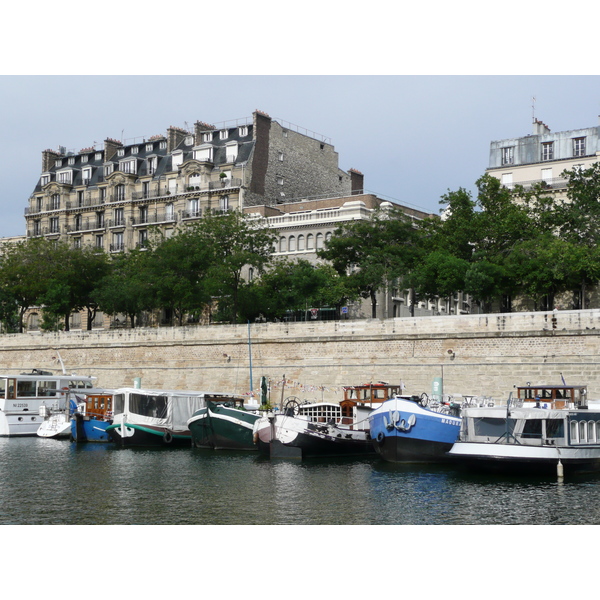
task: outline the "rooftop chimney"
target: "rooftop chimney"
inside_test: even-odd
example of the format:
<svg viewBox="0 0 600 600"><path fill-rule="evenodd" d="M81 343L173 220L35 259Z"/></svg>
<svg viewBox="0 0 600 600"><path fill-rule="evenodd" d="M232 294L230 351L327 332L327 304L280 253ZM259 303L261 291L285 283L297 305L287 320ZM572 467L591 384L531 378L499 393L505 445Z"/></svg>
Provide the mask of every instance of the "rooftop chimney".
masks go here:
<svg viewBox="0 0 600 600"><path fill-rule="evenodd" d="M533 122L533 134L536 135L542 135L548 133L550 133L550 129L541 121L539 121L536 117Z"/></svg>

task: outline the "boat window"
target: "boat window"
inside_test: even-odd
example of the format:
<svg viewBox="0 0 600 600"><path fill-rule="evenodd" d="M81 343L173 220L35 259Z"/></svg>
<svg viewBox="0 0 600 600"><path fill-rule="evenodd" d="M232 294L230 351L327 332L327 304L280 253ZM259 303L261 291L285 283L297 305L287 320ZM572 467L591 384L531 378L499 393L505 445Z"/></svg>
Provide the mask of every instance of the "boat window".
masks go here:
<svg viewBox="0 0 600 600"><path fill-rule="evenodd" d="M578 439L578 425L576 421L571 421L570 424L570 432L571 442L573 443L577 443Z"/></svg>
<svg viewBox="0 0 600 600"><path fill-rule="evenodd" d="M124 412L124 394L115 394L114 399L114 410L115 414L119 414Z"/></svg>
<svg viewBox="0 0 600 600"><path fill-rule="evenodd" d="M75 388L80 389L91 388L92 386L91 382L82 380L72 380L70 381L69 382L69 388Z"/></svg>
<svg viewBox="0 0 600 600"><path fill-rule="evenodd" d="M586 436L587 431L586 427L586 423L585 421L581 421L580 423L579 421L579 441L584 443L587 439L587 434Z"/></svg>
<svg viewBox="0 0 600 600"><path fill-rule="evenodd" d="M167 408L168 402L166 397L162 396L145 395L132 393L129 400L129 410L134 413L144 416L156 418L167 418Z"/></svg>
<svg viewBox="0 0 600 600"><path fill-rule="evenodd" d="M590 442L595 442L596 440L596 425L594 421L589 421L588 424L587 440Z"/></svg>
<svg viewBox="0 0 600 600"><path fill-rule="evenodd" d="M56 396L57 392L57 381L39 381L38 386L37 396Z"/></svg>
<svg viewBox="0 0 600 600"><path fill-rule="evenodd" d="M385 398L385 389L374 389L373 392L373 398L381 399Z"/></svg>
<svg viewBox="0 0 600 600"><path fill-rule="evenodd" d="M560 438L564 437L564 421L561 419L548 419L546 422L546 438Z"/></svg>
<svg viewBox="0 0 600 600"><path fill-rule="evenodd" d="M0 398L5 398L6 396L6 379L0 379Z"/></svg>
<svg viewBox="0 0 600 600"><path fill-rule="evenodd" d="M524 425L522 435L523 438L542 438L542 419L527 419Z"/></svg>
<svg viewBox="0 0 600 600"><path fill-rule="evenodd" d="M341 415L341 407L338 405L320 405L310 406L301 407L301 414L307 417L309 421L319 423L317 422L325 423L330 421L339 422Z"/></svg>
<svg viewBox="0 0 600 600"><path fill-rule="evenodd" d="M508 419L508 424L506 419L502 418L475 418L473 421L473 431L475 436L490 436L500 437L507 432L507 426L512 433L514 426L514 419Z"/></svg>
<svg viewBox="0 0 600 600"><path fill-rule="evenodd" d="M18 380L17 383L17 397L36 397L36 382L32 380Z"/></svg>

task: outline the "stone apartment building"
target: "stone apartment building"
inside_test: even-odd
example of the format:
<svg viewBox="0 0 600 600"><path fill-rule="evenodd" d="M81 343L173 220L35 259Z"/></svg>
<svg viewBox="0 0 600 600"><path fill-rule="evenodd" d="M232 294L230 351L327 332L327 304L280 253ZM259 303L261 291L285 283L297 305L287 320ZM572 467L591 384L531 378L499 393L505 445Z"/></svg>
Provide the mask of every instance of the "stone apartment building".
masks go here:
<svg viewBox="0 0 600 600"><path fill-rule="evenodd" d="M523 186L526 190L537 184L542 184L549 195L557 199L566 197L567 179L562 175L565 170L587 169L600 160L600 125L581 129L553 132L541 121L534 119L532 134L520 137L491 142L489 166L485 172L501 180L502 184L510 189L517 185ZM597 285L594 289L587 289L585 299L580 291L578 294L565 294L556 302L563 308L576 308L600 306L600 289ZM533 310L533 302L520 301L521 309Z"/></svg>
<svg viewBox="0 0 600 600"><path fill-rule="evenodd" d="M275 205L297 198L350 195L362 190L362 175L356 171L344 172L338 167L338 153L326 139L312 136L272 119L263 112L255 111L251 118L231 122L220 128L200 122L195 123L193 132L171 126L165 135L157 135L127 144L107 137L102 148L89 147L76 152L45 150L42 154L42 174L29 200L25 216L27 236L44 236L54 239L71 240L74 245L93 244L110 252L119 252L142 244L148 237L149 227L158 225L167 237L177 227L200 218L208 210L227 211L257 205Z"/></svg>
<svg viewBox="0 0 600 600"><path fill-rule="evenodd" d="M560 194L566 191L566 180L561 174L566 170L571 170L576 167L586 169L599 160L600 154L600 126L552 133L548 127L538 119L534 119L532 134L521 137L490 142L489 166L486 172L499 179L507 187L511 188L518 184L528 188L537 183L544 183L550 193Z"/></svg>
<svg viewBox="0 0 600 600"><path fill-rule="evenodd" d="M76 152L46 150L42 152L42 172L25 211L27 237L41 236L71 242L74 246L93 245L111 253L126 251L144 243L153 228L159 228L167 238L177 228L200 219L209 210L226 211L239 210L266 218L268 225L279 232L279 240L274 250L274 256L301 257L313 262L317 260L317 252L343 221L369 218L376 209L392 205L371 194L364 194L364 175L353 168L346 172L339 168L338 154L328 139L309 131L269 117L266 113L256 110L250 118L227 122L220 127L200 122L194 123L193 132L171 126L165 134L123 143L108 137L101 148L89 147ZM378 310L383 318L407 314L407 293L394 288L381 291ZM353 317L370 316L370 305L358 302L350 308ZM411 218L422 219L429 214L407 207L401 207ZM95 320L98 327L107 327L107 321L100 313ZM74 314L71 326L75 329L80 326L80 315ZM31 328L36 328L38 315L34 311L29 322ZM436 307L420 306L416 310L429 314Z"/></svg>

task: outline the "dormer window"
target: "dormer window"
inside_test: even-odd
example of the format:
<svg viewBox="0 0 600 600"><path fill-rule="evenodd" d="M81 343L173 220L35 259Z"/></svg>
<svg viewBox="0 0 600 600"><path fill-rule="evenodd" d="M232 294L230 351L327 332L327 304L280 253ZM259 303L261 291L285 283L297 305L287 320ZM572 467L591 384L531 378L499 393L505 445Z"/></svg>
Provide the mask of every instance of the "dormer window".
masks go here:
<svg viewBox="0 0 600 600"><path fill-rule="evenodd" d="M239 135L240 137L244 137L248 135L248 126L240 126L238 132L239 130Z"/></svg>
<svg viewBox="0 0 600 600"><path fill-rule="evenodd" d="M102 159L102 154L101 152L97 152L95 155L95 160L98 161Z"/></svg>
<svg viewBox="0 0 600 600"><path fill-rule="evenodd" d="M547 143L542 143L541 148L542 151L541 156L542 161L554 160L554 151L553 142L545 142Z"/></svg>
<svg viewBox="0 0 600 600"><path fill-rule="evenodd" d="M228 138L228 130L222 130L220 131L219 132L219 136L220 140L224 140Z"/></svg>
<svg viewBox="0 0 600 600"><path fill-rule="evenodd" d="M127 173L134 174L137 172L137 161L135 159L131 160L121 161L120 165L120 169L123 173Z"/></svg>
<svg viewBox="0 0 600 600"><path fill-rule="evenodd" d="M159 148L162 149L166 149L167 146L166 141L161 141L159 145Z"/></svg>
<svg viewBox="0 0 600 600"><path fill-rule="evenodd" d="M202 134L202 141L205 142L211 142L212 140L212 132L206 132Z"/></svg>
<svg viewBox="0 0 600 600"><path fill-rule="evenodd" d="M42 186L46 185L50 182L51 178L50 174L45 174L41 176L41 184Z"/></svg>
<svg viewBox="0 0 600 600"><path fill-rule="evenodd" d="M238 146L237 142L232 142L234 143L228 143L226 146L226 162L235 162L238 152Z"/></svg>
<svg viewBox="0 0 600 600"><path fill-rule="evenodd" d="M506 147L501 149L502 157L501 155L502 165L513 164L514 162L514 147Z"/></svg>
<svg viewBox="0 0 600 600"><path fill-rule="evenodd" d="M124 148L120 148L118 151L118 155L119 157L123 157L125 155L125 151Z"/></svg>
<svg viewBox="0 0 600 600"><path fill-rule="evenodd" d="M586 137L581 137L579 138L575 138L571 141L573 141L573 156L580 157L585 155L585 145Z"/></svg>
<svg viewBox="0 0 600 600"><path fill-rule="evenodd" d="M55 167L57 167L57 168L62 166L62 159L57 159L55 162Z"/></svg>
<svg viewBox="0 0 600 600"><path fill-rule="evenodd" d="M89 185L91 178L92 174L92 170L91 167L87 167L83 169L82 174L83 184L85 185Z"/></svg>
<svg viewBox="0 0 600 600"><path fill-rule="evenodd" d="M185 138L185 142L184 142L186 146L192 146L194 142L194 137L190 135Z"/></svg>
<svg viewBox="0 0 600 600"><path fill-rule="evenodd" d="M212 162L213 150L212 146L208 145L206 146L202 146L194 150L194 159L200 161L208 162Z"/></svg>
<svg viewBox="0 0 600 600"><path fill-rule="evenodd" d="M72 182L72 173L71 169L66 171L62 171L57 174L57 179L59 183L66 184L71 184Z"/></svg>
<svg viewBox="0 0 600 600"><path fill-rule="evenodd" d="M153 144L149 143L147 143L146 146L146 152L152 152L153 150Z"/></svg>
<svg viewBox="0 0 600 600"><path fill-rule="evenodd" d="M158 157L154 156L148 158L148 174L154 174L156 170L157 166L157 158Z"/></svg>
<svg viewBox="0 0 600 600"><path fill-rule="evenodd" d="M183 163L183 152L179 151L172 153L172 166L173 170L175 169Z"/></svg>
<svg viewBox="0 0 600 600"><path fill-rule="evenodd" d="M74 165L75 161L75 158L74 157L70 157L68 160L68 165Z"/></svg>
<svg viewBox="0 0 600 600"><path fill-rule="evenodd" d="M83 155L82 154L81 159L82 164L84 164L88 163L88 155Z"/></svg>
<svg viewBox="0 0 600 600"><path fill-rule="evenodd" d="M139 148L138 146L134 146L132 147L131 148L131 154L138 154L139 150Z"/></svg>
<svg viewBox="0 0 600 600"><path fill-rule="evenodd" d="M111 163L110 163L104 166L104 176L106 177L113 173L113 169L114 165Z"/></svg>

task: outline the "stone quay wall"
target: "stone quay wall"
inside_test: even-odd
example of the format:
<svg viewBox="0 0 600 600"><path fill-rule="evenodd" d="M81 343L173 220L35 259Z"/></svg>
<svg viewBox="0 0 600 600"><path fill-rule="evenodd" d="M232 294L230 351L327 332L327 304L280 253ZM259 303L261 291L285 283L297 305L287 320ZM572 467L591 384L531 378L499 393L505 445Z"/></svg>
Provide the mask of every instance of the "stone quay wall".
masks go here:
<svg viewBox="0 0 600 600"><path fill-rule="evenodd" d="M562 375L567 383L588 385L590 398L600 398L600 310L570 311L361 320L197 326L177 328L151 328L0 335L0 373L15 374L37 368L60 372L59 355L68 372L96 375L101 388L132 386L138 377L143 388L186 389L250 394L250 371L253 391L258 392L261 377L266 376L271 382L270 399L273 404L290 395L312 401L341 400L343 387L372 382L404 383L407 394L431 393L434 380L442 377L444 394L463 394L507 398L514 386L528 383L560 384Z"/></svg>

